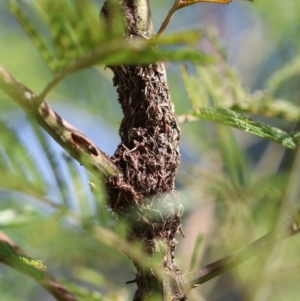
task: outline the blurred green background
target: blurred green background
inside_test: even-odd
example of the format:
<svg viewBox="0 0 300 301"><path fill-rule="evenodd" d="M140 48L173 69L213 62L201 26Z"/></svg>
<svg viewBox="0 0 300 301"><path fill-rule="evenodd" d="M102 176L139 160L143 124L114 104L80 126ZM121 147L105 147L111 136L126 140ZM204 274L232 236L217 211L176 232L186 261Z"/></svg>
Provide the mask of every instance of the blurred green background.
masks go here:
<svg viewBox="0 0 300 301"><path fill-rule="evenodd" d="M33 125L22 110L0 91L0 152L1 156L0 195L0 228L19 244L34 258L41 259L51 273L61 279L84 300L130 300L135 289L135 284L125 285L125 281L134 279L134 268L120 250L111 247L91 230L94 226L109 228L116 232L121 232L105 205L105 197L97 197L91 194L88 184L90 176L58 146ZM176 252L178 266L187 272L225 256L249 243L269 231L281 217L293 212L297 208L299 195L297 172L299 162L294 159L294 152L276 144L237 130L203 121L181 124L182 134L181 148L182 162L178 175L177 184L185 208L183 226L186 237L181 239ZM223 64L235 71L246 95L268 93L273 100L280 99L299 105L300 61L299 57L300 1L255 0L254 3L235 1L227 5L201 3L176 11L165 33L178 32L196 28L216 32L220 43L226 54ZM264 254L192 291L189 300L216 300L220 301L243 300L298 300L299 291L300 264L299 253L300 239L296 236L273 247ZM112 82L112 72L103 66L97 66L68 75L47 97L47 101L56 112L87 135L104 151L112 156L119 142L118 129L122 116ZM35 47L9 10L8 0L0 1L0 64L37 94L41 92L53 75ZM34 281L16 271L2 265L0 269L0 288L1 300L55 300ZM171 96L175 106L177 115L186 114L192 106L182 76L180 67L185 66L187 73L197 76L197 69L190 62L174 63L166 63ZM157 31L174 1L151 0L153 22ZM289 131L297 129L298 124L280 119L256 116L259 120ZM205 33L195 48L216 55L211 43ZM288 74L271 89L267 81L284 68ZM97 15L104 1L91 1ZM224 73L220 72L220 84L226 81ZM58 206L66 205L71 215ZM32 15L33 19L39 27L39 20ZM22 2L30 8L30 0ZM220 98L218 104L229 100Z"/></svg>

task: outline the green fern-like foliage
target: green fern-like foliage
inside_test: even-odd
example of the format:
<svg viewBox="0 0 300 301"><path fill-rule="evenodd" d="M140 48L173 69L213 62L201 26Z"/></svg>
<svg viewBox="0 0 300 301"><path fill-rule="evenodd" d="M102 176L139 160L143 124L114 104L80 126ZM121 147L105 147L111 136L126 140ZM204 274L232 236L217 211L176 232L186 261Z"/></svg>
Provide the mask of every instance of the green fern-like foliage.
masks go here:
<svg viewBox="0 0 300 301"><path fill-rule="evenodd" d="M157 43L164 48L159 52L154 52L151 48L157 41L146 40L141 43L123 44L122 27L112 27L113 31L102 30L104 25L98 20L98 7L94 6L93 1L36 0L32 1L12 1L11 9L43 58L56 76L67 69L74 71L99 64L113 64L147 62L158 60L190 60L197 63L193 76L182 68L182 74L191 104L191 111L184 111L198 121L182 125L182 151L194 156L191 164L183 157L181 170L177 180L181 187L181 197L185 207L185 221L193 224L193 232L184 227L187 240L205 224L205 233L197 233L195 241L183 249L191 249L191 257L181 256L180 245L177 251L181 267L187 267L186 262L190 262L190 268L193 269L227 255L269 231L276 224L278 217L278 208L288 207L287 212L297 208L282 203L288 180L289 184L288 192L293 196L298 185L297 166L289 181L280 169L283 154L291 152L273 143L269 143L266 149L252 150L257 140L249 135L234 135L230 128L235 128L275 142L288 148L296 148L300 133L288 133L283 130L286 123L281 123L275 127L269 124L267 117L294 123L298 121L300 114L299 107L290 101L288 97L277 97L276 92L284 83L297 75L297 38L292 45L295 59L276 72L264 84L266 89L251 93L243 87L238 73L226 63L226 52L217 45L217 40L209 39L217 50L216 60L201 52L188 49L168 49L170 45L197 42L200 36L197 32L179 33L161 38ZM117 228L109 210L105 205L105 193L101 179L89 175L71 158L55 148L43 131L33 124L33 138L21 136L6 123L0 122L0 227L30 253L40 254L51 271L55 270L55 276L66 275L72 279L62 282L81 300L129 300L129 288L122 285L133 276L125 275L119 283L115 276L132 269L117 246L111 247L111 236L105 236L102 225L121 236L125 228ZM299 265L299 238L295 237L294 241L285 243L281 249L267 257L270 262L253 261L237 269L232 275L232 280L248 296L254 296L256 292L264 294L270 292L270 300L281 301L279 290L287 300L299 300L298 279L295 267ZM9 268L7 272L12 277L0 276L1 300L29 300L36 298L36 283ZM264 5L265 12L279 10L276 14L267 16L275 29L274 34L285 32L290 36L292 28L298 28L296 15L285 23L277 26L277 21L286 18L287 12L280 14L281 8L294 10L298 3L294 0L288 3L281 0L254 2L254 6ZM0 249L0 261L39 280L42 265L38 262L18 255L3 245ZM79 74L70 86L93 91L93 85L82 87L85 74ZM172 98L177 96L171 88L176 86L168 69ZM208 120L214 123L214 132L200 120ZM112 93L105 101L115 110ZM78 106L78 93L73 93L72 106ZM219 292L221 288L212 282L212 291ZM99 95L93 95L101 110L106 112L98 101ZM187 106L187 100L180 97L180 102ZM103 291L109 291L107 295L98 293L99 288ZM26 56L21 53L17 56L26 61ZM248 141L243 146L241 136ZM252 159L252 152L259 158ZM210 231L210 223L216 226ZM80 286L85 285L92 289L86 289ZM95 107L89 107L90 111L95 111ZM202 66L203 61L211 64ZM17 125L12 116L12 124ZM196 219L190 216L197 213ZM197 296L194 301L204 297ZM204 211L203 218L198 217ZM177 89L184 91L184 86ZM176 22L176 14L172 21Z"/></svg>
<svg viewBox="0 0 300 301"><path fill-rule="evenodd" d="M31 10L36 11L35 18L42 18L39 22L39 26L44 26L43 31L38 28L24 8L28 8L25 4L17 0L10 0L10 9L30 38L50 68L54 73L58 73L64 70L63 74L72 72L98 64L104 64L108 65L121 64L149 63L161 60L166 60L177 61L188 60L200 63L212 62L212 58L199 51L184 49L175 51L165 50L158 52L153 48L153 44L158 45L168 45L194 43L199 39L199 32L190 32L183 34L174 35L154 41L149 40L125 42L123 38L122 18L119 10L114 10L115 18L121 22L117 22L111 27L105 26L103 18L98 19L97 8L93 6L91 2L78 0L74 1L66 0L58 0L54 1L46 0L34 0L31 4Z"/></svg>
<svg viewBox="0 0 300 301"><path fill-rule="evenodd" d="M297 76L300 76L300 57L299 55L295 57L292 60L287 63L270 77L266 85L266 89L267 88L269 93L273 94L286 82Z"/></svg>
<svg viewBox="0 0 300 301"><path fill-rule="evenodd" d="M42 252L47 256L47 263L57 264L57 257L61 264L73 265L73 256L80 257L83 261L91 258L97 242L88 240L83 244L82 239L77 239L83 235L77 232L79 228L92 225L109 224L111 217L105 206L105 193L99 190L93 195L89 188L87 175L72 158L62 155L54 149L53 145L45 134L36 124L32 123L32 128L34 136L29 139L35 140L36 146L42 150L43 156L43 163L47 168L47 176L40 171L39 165L29 147L22 141L25 137L19 137L16 131L5 123L1 121L0 136L1 173L0 190L0 226L7 234L21 231L20 245L30 242L38 246L42 241L46 248ZM0 262L37 280L44 280L44 266L41 261L16 253L6 242L0 242ZM97 292L79 288L75 284L71 290L84 300L101 300L102 296ZM61 225L62 221L68 221L67 224L76 225L77 230L62 230ZM104 257L106 243L105 239L101 238L101 244L105 244L100 253ZM13 277L25 281L21 274Z"/></svg>
<svg viewBox="0 0 300 301"><path fill-rule="evenodd" d="M200 109L193 111L191 115L198 117L199 119L212 121L218 123L230 126L243 131L278 143L288 148L295 149L298 141L295 141L298 135L294 133L290 135L283 131L277 128L273 127L267 125L253 120L231 110L224 108L200 108Z"/></svg>
<svg viewBox="0 0 300 301"><path fill-rule="evenodd" d="M204 67L200 66L196 67L198 76L188 74L185 68L181 68L182 75L193 109L189 114L203 120L207 120L226 125L255 135L275 142L292 149L296 148L299 141L297 137L299 133L288 133L282 130L254 120L240 114L241 112L256 115L261 115L265 117L275 117L296 122L300 119L300 109L292 103L287 101L273 99L268 92L261 91L256 95L252 95L244 90L237 74L222 61L222 66L213 65ZM272 85L277 87L284 78L291 74L294 69L290 71L292 67L287 67L281 70L280 74L274 76L270 81Z"/></svg>
<svg viewBox="0 0 300 301"><path fill-rule="evenodd" d="M26 5L18 1L14 0L10 2L10 9L39 51L53 72L56 72L67 65L69 62L81 57L92 50L103 42L104 29L100 26L97 14L95 14L95 10L88 1L70 1L66 0L54 1L33 1L32 5L37 17L43 17L40 21L48 32L44 34L41 30L37 30L37 26L32 22L25 12ZM48 41L45 40L45 35L48 39Z"/></svg>
<svg viewBox="0 0 300 301"><path fill-rule="evenodd" d="M16 189L21 190L25 193L37 194L45 192L45 188L44 183L41 178L41 172L36 161L31 153L26 146L24 142L25 137L19 137L18 133L4 122L0 120L0 164L1 168L0 179L0 185L2 189L9 189L11 190Z"/></svg>

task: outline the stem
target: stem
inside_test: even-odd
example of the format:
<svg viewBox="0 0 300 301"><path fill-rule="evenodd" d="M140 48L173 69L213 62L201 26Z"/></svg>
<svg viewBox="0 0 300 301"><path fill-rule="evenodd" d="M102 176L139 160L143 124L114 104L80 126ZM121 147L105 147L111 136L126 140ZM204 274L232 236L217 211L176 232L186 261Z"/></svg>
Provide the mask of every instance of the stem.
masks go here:
<svg viewBox="0 0 300 301"><path fill-rule="evenodd" d="M157 40L161 35L169 23L174 13L178 10L185 7L195 4L203 2L211 3L226 4L230 3L233 0L175 0L174 4L173 5L163 22L157 34L156 35ZM253 0L248 0L251 1Z"/></svg>
<svg viewBox="0 0 300 301"><path fill-rule="evenodd" d="M176 0L173 5L169 12L168 13L161 26L157 34L156 35L157 40L161 35L169 23L172 17L176 10L178 10L180 6L180 4L182 0Z"/></svg>

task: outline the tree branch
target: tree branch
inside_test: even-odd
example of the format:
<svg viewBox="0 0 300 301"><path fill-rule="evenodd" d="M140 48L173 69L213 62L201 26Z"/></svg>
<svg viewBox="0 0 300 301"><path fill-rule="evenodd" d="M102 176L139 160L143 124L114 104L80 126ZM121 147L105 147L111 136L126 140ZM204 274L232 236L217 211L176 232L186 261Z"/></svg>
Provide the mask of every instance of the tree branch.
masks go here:
<svg viewBox="0 0 300 301"><path fill-rule="evenodd" d="M104 153L90 140L81 132L67 122L49 107L46 102L42 102L37 106L35 101L37 96L28 88L10 74L0 65L0 87L9 97L38 122L38 123L56 142L62 146L64 150L94 174L102 176L105 178L122 174L118 167L112 162L108 156Z"/></svg>
<svg viewBox="0 0 300 301"><path fill-rule="evenodd" d="M169 12L163 22L156 36L157 40L159 38L164 31L171 19L173 15L176 11L180 9L191 5L205 2L208 3L224 4L228 4L233 0L175 0L175 1ZM254 0L247 0L245 1L250 1L252 2Z"/></svg>
<svg viewBox="0 0 300 301"><path fill-rule="evenodd" d="M159 29L158 33L156 35L157 40L161 35L167 26L176 10L178 10L182 1L183 0L175 0L175 1L172 7L168 13L161 26Z"/></svg>
<svg viewBox="0 0 300 301"><path fill-rule="evenodd" d="M61 301L79 301L73 294L68 291L66 287L65 287L56 280L50 273L46 272L44 272L45 277L44 279L39 281L42 286L52 295L58 300ZM23 256L30 257L21 248L4 233L0 230L0 241L3 242L7 243L12 249L14 253ZM0 261L1 263L9 265L9 263L0 257Z"/></svg>
<svg viewBox="0 0 300 301"><path fill-rule="evenodd" d="M278 229L272 231L260 238L243 248L226 257L212 263L200 269L180 276L180 281L186 296L192 288L194 288L208 281L213 278L218 276L257 255L267 246L277 240L281 240L296 234L300 231L300 215L299 213L295 218L291 218L284 222L283 224L279 225Z"/></svg>

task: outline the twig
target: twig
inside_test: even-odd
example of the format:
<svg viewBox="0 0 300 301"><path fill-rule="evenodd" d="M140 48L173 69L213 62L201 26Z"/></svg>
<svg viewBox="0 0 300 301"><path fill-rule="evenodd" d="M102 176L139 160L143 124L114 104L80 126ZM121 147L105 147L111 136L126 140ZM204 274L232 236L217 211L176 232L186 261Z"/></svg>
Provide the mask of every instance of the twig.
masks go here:
<svg viewBox="0 0 300 301"><path fill-rule="evenodd" d="M188 122L199 121L200 119L192 115L188 114L183 114L185 115L180 115L176 116L176 119L178 123L184 123Z"/></svg>
<svg viewBox="0 0 300 301"><path fill-rule="evenodd" d="M36 106L36 95L28 88L20 82L9 73L0 65L0 88L9 96L25 111L37 121L40 126L44 128L53 139L59 144L75 159L93 173L99 176L103 176L107 178L112 176L116 176L122 173L106 154L101 151L96 145L77 129L67 122L49 107L47 103L43 101L39 106Z"/></svg>
<svg viewBox="0 0 300 301"><path fill-rule="evenodd" d="M277 230L269 233L241 249L228 256L210 264L200 269L180 276L180 281L183 289L186 295L192 288L198 287L197 286L208 281L213 278L218 276L226 271L231 269L253 257L259 254L259 251L262 251L266 246L270 244L275 240L281 240L290 236L297 234L300 230L300 221L299 223L300 214L298 214L296 218L291 218L284 223L279 226Z"/></svg>
<svg viewBox="0 0 300 301"><path fill-rule="evenodd" d="M44 272L45 277L44 279L39 281L42 286L52 295L58 300L61 301L79 301L72 293L68 291L66 287L65 287L56 280L50 273L46 272ZM20 255L24 256L29 257L21 248L4 233L0 230L0 241L3 242L7 243L12 249L14 253ZM7 262L1 259L1 256L0 258L0 262L5 263L3 264L8 264Z"/></svg>
<svg viewBox="0 0 300 301"><path fill-rule="evenodd" d="M171 19L174 13L178 10L187 6L189 6L197 3L206 2L210 3L227 4L231 2L233 0L175 0L175 1L172 7L168 13L161 26L157 34L156 33L156 38L159 39L159 38L167 26ZM248 0L251 1L253 0Z"/></svg>
<svg viewBox="0 0 300 301"><path fill-rule="evenodd" d="M169 12L168 13L161 26L157 34L156 35L156 39L158 39L161 35L167 26L176 10L178 10L181 2L183 0L176 0L173 5Z"/></svg>
<svg viewBox="0 0 300 301"><path fill-rule="evenodd" d="M200 3L209 3L224 4L228 4L233 1L231 0L182 0L178 8L179 9L195 4ZM249 0L247 1L251 1L253 0Z"/></svg>

